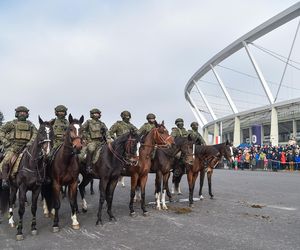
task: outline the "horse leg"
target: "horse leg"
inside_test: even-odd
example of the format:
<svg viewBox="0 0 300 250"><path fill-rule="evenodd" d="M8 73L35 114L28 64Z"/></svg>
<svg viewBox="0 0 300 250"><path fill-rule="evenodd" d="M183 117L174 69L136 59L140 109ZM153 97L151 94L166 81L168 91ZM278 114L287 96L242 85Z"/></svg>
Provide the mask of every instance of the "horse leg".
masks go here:
<svg viewBox="0 0 300 250"><path fill-rule="evenodd" d="M193 180L194 182L193 173L191 170L187 173L187 179L189 187L189 206L192 207L193 207L193 199L194 185Z"/></svg>
<svg viewBox="0 0 300 250"><path fill-rule="evenodd" d="M90 185L90 194L93 195L95 194L94 190L93 185L94 180L92 179L91 178Z"/></svg>
<svg viewBox="0 0 300 250"><path fill-rule="evenodd" d="M106 189L108 182L107 180L101 179L100 178L99 187L100 194L99 203L97 217L96 225L99 225L99 222L102 226L103 225L102 218L102 209L104 202L106 199Z"/></svg>
<svg viewBox="0 0 300 250"><path fill-rule="evenodd" d="M24 238L22 231L23 227L23 217L25 210L26 191L26 186L23 184L21 184L19 188L19 207L18 212L19 216L19 220L17 228L17 231L16 240L23 240Z"/></svg>
<svg viewBox="0 0 300 250"><path fill-rule="evenodd" d="M170 172L167 174L168 178L167 176L168 181L166 183L166 193L169 199L169 202L172 202L173 201L171 191L170 193L169 187L169 185L168 182L169 184Z"/></svg>
<svg viewBox="0 0 300 250"><path fill-rule="evenodd" d="M147 174L141 177L141 182L140 180L141 188L141 207L143 211L143 215L146 216L148 215L148 213L145 207L145 189L148 177L148 172Z"/></svg>
<svg viewBox="0 0 300 250"><path fill-rule="evenodd" d="M214 195L212 194L212 190L211 183L212 179L213 169L210 169L212 170L207 172L207 177L209 190L209 194L211 199L213 199Z"/></svg>
<svg viewBox="0 0 300 250"><path fill-rule="evenodd" d="M160 170L157 170L156 174L155 185L155 191L156 205L156 209L161 210L161 184L162 174Z"/></svg>
<svg viewBox="0 0 300 250"><path fill-rule="evenodd" d="M54 180L53 187L54 202L53 206L55 210L54 218L53 223L52 229L53 227L53 232L55 233L59 231L59 216L58 212L60 207L60 197L61 185L60 185L55 181Z"/></svg>
<svg viewBox="0 0 300 250"><path fill-rule="evenodd" d="M107 205L107 212L109 216L110 220L111 222L113 218L116 222L116 218L113 216L112 211L112 205L113 197L116 186L118 182L118 178L111 180L108 185L106 191L106 195Z"/></svg>
<svg viewBox="0 0 300 250"><path fill-rule="evenodd" d="M15 227L15 224L13 216L13 207L15 203L17 194L17 191L18 189L16 185L12 184L10 189L9 200L9 214L8 218L9 220L9 224L11 227Z"/></svg>
<svg viewBox="0 0 300 250"><path fill-rule="evenodd" d="M138 173L137 175L136 173L131 176L131 186L130 197L130 201L129 205L130 213L131 216L135 216L135 212L133 206L135 195L135 193L138 181Z"/></svg>
<svg viewBox="0 0 300 250"><path fill-rule="evenodd" d="M205 170L204 168L200 170L200 176L199 180L200 178L200 183L199 192L200 200L204 199L203 194L202 196L202 191L204 180L205 174Z"/></svg>
<svg viewBox="0 0 300 250"><path fill-rule="evenodd" d="M32 218L31 229L31 233L32 235L36 235L37 234L36 223L36 215L37 207L38 197L40 193L40 189L41 189L38 185L36 188L32 190L32 203L31 208Z"/></svg>
<svg viewBox="0 0 300 250"><path fill-rule="evenodd" d="M169 208L166 205L166 195L168 188L168 182L170 174L170 173L168 170L167 173L163 175L163 185L162 200L162 207L165 211L166 210Z"/></svg>
<svg viewBox="0 0 300 250"><path fill-rule="evenodd" d="M79 186L79 191L81 196L82 202L82 212L85 213L87 212L87 203L85 199L85 188L88 184L89 182L92 183L93 179L91 180L90 178L83 175L83 178Z"/></svg>
<svg viewBox="0 0 300 250"><path fill-rule="evenodd" d="M71 214L72 226L71 224L72 228L76 230L80 228L80 227L79 223L77 219L77 215L76 212L78 211L77 200L77 184L78 186L77 180L74 180L68 187L68 193L70 204L72 216Z"/></svg>

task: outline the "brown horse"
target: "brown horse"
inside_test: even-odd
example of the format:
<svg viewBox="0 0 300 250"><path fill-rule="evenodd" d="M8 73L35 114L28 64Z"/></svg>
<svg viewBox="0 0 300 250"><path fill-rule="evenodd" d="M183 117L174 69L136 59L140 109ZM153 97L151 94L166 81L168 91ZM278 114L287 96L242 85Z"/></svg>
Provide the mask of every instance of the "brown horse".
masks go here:
<svg viewBox="0 0 300 250"><path fill-rule="evenodd" d="M232 146L228 141L224 143L213 145L200 145L202 146L197 145L195 151L195 160L193 166L188 170L187 177L188 182L189 186L189 204L192 208L193 204L193 194L194 190L195 182L198 176L199 171L200 173L200 187L199 196L201 190L202 192L203 181L205 174L206 168L208 173L209 187L209 193L212 199L213 197L211 190L211 177L214 167L220 162L223 157L232 162L233 153Z"/></svg>
<svg viewBox="0 0 300 250"><path fill-rule="evenodd" d="M175 138L175 144L170 148L161 148L157 149L155 156L153 160L153 164L151 168L151 173L152 171L156 172L155 186L156 208L160 211L161 207L165 210L168 209L166 205L165 198L167 194L171 201L172 197L168 187L168 182L170 175L170 171L171 171L175 161L178 154L180 154L185 164L189 165L193 165L194 157L194 152L195 145L193 140L190 135L187 137L179 137ZM161 186L163 186L163 193L162 190ZM162 201L162 206L160 205Z"/></svg>
<svg viewBox="0 0 300 250"><path fill-rule="evenodd" d="M61 187L64 185L68 186L68 194L72 213L71 217L72 221L72 229L79 229L79 224L77 220L76 211L78 210L77 203L77 193L78 177L80 168L78 158L77 156L82 148L82 135L81 126L84 120L83 116L78 120L73 118L71 113L68 118L70 123L65 135L63 144L60 147L55 155L50 167L52 182L51 188L44 188L44 196L46 200L47 204L49 210L53 208L55 209L55 213L53 227L53 232L59 232L59 217L58 213L60 206L60 195Z"/></svg>
<svg viewBox="0 0 300 250"><path fill-rule="evenodd" d="M200 199L203 199L202 192L203 184L204 182L205 172L207 172L207 178L208 182L209 194L211 199L213 198L211 180L212 178L213 170L221 161L223 156L225 159L231 163L233 162L233 148L231 144L227 141L224 143L215 145L213 145L214 149L216 149L217 153L216 155L212 156L207 155L204 161L199 162L200 170L200 184L199 193ZM224 146L225 143L225 147Z"/></svg>
<svg viewBox="0 0 300 250"><path fill-rule="evenodd" d="M131 176L131 185L130 200L129 207L131 216L135 216L135 212L133 206L134 199L137 186L139 186L141 191L141 207L143 211L143 215L147 215L147 211L145 207L145 188L148 176L152 163L152 158L155 148L166 148L170 147L174 142L173 136L170 136L167 130L164 125L164 121L160 124L156 124L156 127L154 128L144 136L143 140L139 149L139 165L130 167L124 175L127 176Z"/></svg>

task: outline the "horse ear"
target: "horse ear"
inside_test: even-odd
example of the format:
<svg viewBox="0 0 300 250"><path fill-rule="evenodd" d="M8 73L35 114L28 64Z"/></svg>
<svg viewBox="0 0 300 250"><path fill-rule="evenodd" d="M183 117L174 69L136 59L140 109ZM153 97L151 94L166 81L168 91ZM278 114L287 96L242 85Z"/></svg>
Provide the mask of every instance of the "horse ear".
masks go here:
<svg viewBox="0 0 300 250"><path fill-rule="evenodd" d="M51 126L54 126L55 120L56 119L52 119L50 122Z"/></svg>
<svg viewBox="0 0 300 250"><path fill-rule="evenodd" d="M230 143L228 139L226 141L226 145L230 145Z"/></svg>
<svg viewBox="0 0 300 250"><path fill-rule="evenodd" d="M38 116L39 122L40 125L44 123L44 121L42 120L40 116Z"/></svg>
<svg viewBox="0 0 300 250"><path fill-rule="evenodd" d="M68 117L68 119L70 124L73 123L73 115L72 117L71 112Z"/></svg>
<svg viewBox="0 0 300 250"><path fill-rule="evenodd" d="M161 124L163 127L164 125L164 119Z"/></svg>
<svg viewBox="0 0 300 250"><path fill-rule="evenodd" d="M84 120L84 116L82 115L79 120L80 124L82 124Z"/></svg>
<svg viewBox="0 0 300 250"><path fill-rule="evenodd" d="M154 122L155 127L157 128L158 126L158 124L156 120Z"/></svg>

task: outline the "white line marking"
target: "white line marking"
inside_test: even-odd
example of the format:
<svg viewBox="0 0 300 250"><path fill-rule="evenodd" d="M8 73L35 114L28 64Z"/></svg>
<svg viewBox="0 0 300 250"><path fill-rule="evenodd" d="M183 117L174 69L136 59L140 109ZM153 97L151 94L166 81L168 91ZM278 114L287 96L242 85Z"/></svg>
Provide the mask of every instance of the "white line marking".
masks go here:
<svg viewBox="0 0 300 250"><path fill-rule="evenodd" d="M279 206L273 205L267 205L267 207L279 209L283 210L292 211L296 211L297 209L298 208L286 207Z"/></svg>

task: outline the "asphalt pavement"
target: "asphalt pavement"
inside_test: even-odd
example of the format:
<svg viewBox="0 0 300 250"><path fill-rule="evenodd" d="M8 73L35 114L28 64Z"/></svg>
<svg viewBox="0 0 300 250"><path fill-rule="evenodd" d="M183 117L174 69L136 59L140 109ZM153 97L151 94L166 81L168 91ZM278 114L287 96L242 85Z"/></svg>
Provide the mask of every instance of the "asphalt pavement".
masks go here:
<svg viewBox="0 0 300 250"><path fill-rule="evenodd" d="M24 223L24 241L15 241L16 229L8 226L6 218L0 225L0 249L132 249L270 249L300 249L300 172L292 172L236 171L232 170L215 170L212 180L214 199L209 199L207 189L207 181L204 185L204 200L196 199L193 209L188 207L188 187L185 175L182 182L182 195L174 195L175 202L168 203L169 209L165 211L159 211L155 209L154 198L154 174L150 174L147 185L146 198L149 216L144 217L138 202L135 206L138 216L134 218L130 217L128 208L130 184L129 178L125 178L125 187L117 186L113 203L113 212L117 219L117 222L109 222L105 209L103 213L104 226L95 226L99 197L97 185L98 181L94 182L96 194L90 195L87 188L88 213L79 213L78 219L81 226L79 230L71 230L71 213L67 199L63 200L60 212L60 232L52 234L52 220L43 216L41 204L39 204L37 219L38 235L34 236L30 235L30 223L31 217L30 206L26 207ZM197 184L194 197L198 199L199 180ZM15 219L19 218L15 209Z"/></svg>

